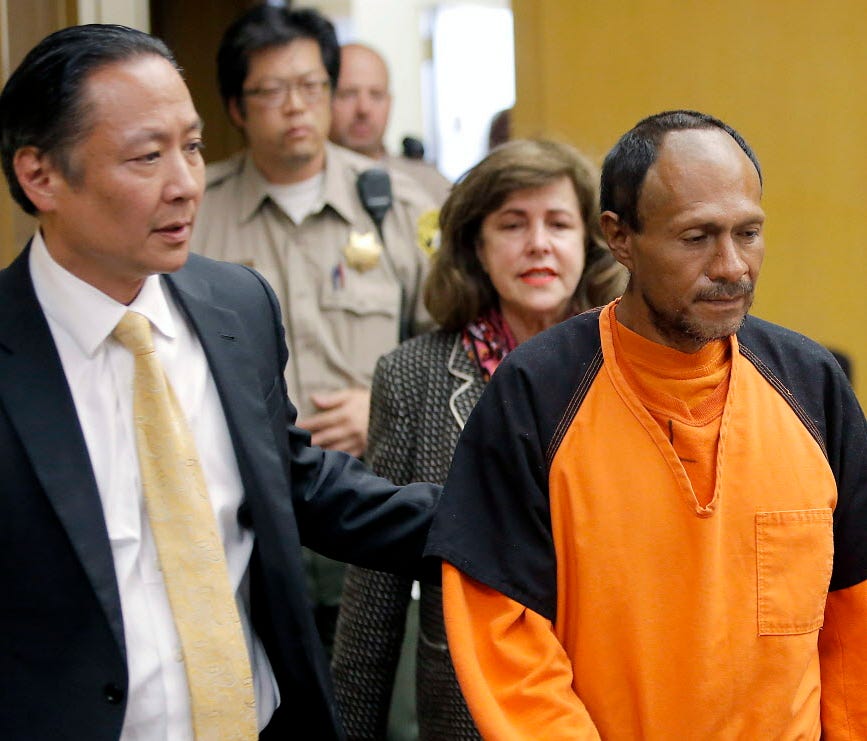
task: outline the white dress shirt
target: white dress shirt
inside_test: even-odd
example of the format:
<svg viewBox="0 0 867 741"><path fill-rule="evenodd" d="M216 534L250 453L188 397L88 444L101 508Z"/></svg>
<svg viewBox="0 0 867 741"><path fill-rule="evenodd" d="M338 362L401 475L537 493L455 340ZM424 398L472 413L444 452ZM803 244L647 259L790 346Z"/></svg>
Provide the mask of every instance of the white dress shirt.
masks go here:
<svg viewBox="0 0 867 741"><path fill-rule="evenodd" d="M152 325L155 348L192 430L227 559L229 575L235 593L251 659L260 731L267 724L280 700L275 678L259 638L252 631L249 615L248 569L254 535L238 525L237 511L243 496L243 487L224 412L200 342L175 302L164 291L159 276L149 276L135 300L127 307L69 273L52 259L39 231L32 241L29 265L36 295L44 312L60 356L86 442L107 525L122 608L130 687L121 741L193 741L187 682L178 638L142 496L132 410L133 355L109 335L128 308L147 317Z"/></svg>

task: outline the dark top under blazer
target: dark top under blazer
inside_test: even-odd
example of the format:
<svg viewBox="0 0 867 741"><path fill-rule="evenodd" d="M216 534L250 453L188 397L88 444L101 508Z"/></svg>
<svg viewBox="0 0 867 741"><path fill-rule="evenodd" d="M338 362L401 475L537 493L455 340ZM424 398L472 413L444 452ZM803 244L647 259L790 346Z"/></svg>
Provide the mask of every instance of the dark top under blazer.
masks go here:
<svg viewBox="0 0 867 741"><path fill-rule="evenodd" d="M33 291L26 250L0 277L0 523L0 736L5 739L118 739L122 728L128 681L123 622L110 545L97 488L75 407L47 321ZM262 278L247 268L191 255L185 267L163 281L201 340L223 406L245 491L238 520L256 534L250 566L252 624L265 646L280 689L281 703L268 729L297 738L344 738L334 704L327 665L306 600L300 549L302 543L329 556L374 568L413 570L418 563L438 488L423 484L400 489L369 473L351 456L310 447L308 433L293 426L296 412L287 399L283 371L287 356L276 298Z"/></svg>

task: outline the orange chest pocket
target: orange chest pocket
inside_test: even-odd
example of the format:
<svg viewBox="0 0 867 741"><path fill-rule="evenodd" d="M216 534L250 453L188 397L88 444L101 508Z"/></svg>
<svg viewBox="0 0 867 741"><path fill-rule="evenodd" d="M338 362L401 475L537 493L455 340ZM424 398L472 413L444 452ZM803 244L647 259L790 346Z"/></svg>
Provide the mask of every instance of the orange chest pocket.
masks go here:
<svg viewBox="0 0 867 741"><path fill-rule="evenodd" d="M760 635L790 635L806 633L819 629L823 623L825 603L833 565L833 524L831 508L805 510L758 512L755 519L757 567L758 631Z"/></svg>

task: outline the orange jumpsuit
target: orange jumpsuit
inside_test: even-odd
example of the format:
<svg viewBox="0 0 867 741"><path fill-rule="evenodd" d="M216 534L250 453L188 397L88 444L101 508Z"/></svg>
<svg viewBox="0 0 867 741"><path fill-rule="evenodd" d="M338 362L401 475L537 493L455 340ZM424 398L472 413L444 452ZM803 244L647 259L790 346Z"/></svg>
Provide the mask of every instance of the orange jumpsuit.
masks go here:
<svg viewBox="0 0 867 741"><path fill-rule="evenodd" d="M520 346L498 370L463 433L427 549L442 558L446 624L455 668L481 734L490 739L819 739L867 739L867 424L850 388L830 355L803 337L750 317L730 346L730 374L701 396L712 408L714 390L723 384L719 416L703 415L702 424L718 424L717 450L705 472L688 473L660 413L648 412L647 374L625 365L618 352L612 308L580 316Z"/></svg>

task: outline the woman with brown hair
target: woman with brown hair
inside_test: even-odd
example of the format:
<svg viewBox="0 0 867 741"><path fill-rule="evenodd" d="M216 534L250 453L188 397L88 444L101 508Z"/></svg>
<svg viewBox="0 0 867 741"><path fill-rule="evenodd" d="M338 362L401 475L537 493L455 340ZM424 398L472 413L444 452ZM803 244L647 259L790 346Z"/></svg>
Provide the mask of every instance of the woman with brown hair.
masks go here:
<svg viewBox="0 0 867 741"><path fill-rule="evenodd" d="M460 430L498 364L517 344L572 315L608 302L623 290L626 276L604 245L598 222L597 171L571 146L549 141L515 140L496 148L455 185L440 214L441 242L424 289L425 305L441 329L410 340L379 360L374 376L367 461L376 472L399 484L422 480L444 482ZM349 739L383 739L412 583L399 577L352 567L348 569L331 666ZM446 642L439 588L422 586L416 686L420 739L479 739L454 675Z"/></svg>

